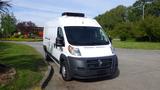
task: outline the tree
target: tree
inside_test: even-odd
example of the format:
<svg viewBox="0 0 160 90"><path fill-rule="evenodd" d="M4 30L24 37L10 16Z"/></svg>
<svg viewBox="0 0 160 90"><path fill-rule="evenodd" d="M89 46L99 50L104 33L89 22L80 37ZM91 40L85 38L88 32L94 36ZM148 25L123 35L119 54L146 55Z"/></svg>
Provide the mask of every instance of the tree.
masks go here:
<svg viewBox="0 0 160 90"><path fill-rule="evenodd" d="M23 21L25 22L20 22L16 25L19 27L36 27L36 24L30 21Z"/></svg>
<svg viewBox="0 0 160 90"><path fill-rule="evenodd" d="M155 0L150 4L146 5L146 14L149 15L158 16L156 17L160 16L160 0Z"/></svg>
<svg viewBox="0 0 160 90"><path fill-rule="evenodd" d="M0 13L2 13L7 12L9 7L11 7L11 4L10 6L9 1L4 1L0 0Z"/></svg>
<svg viewBox="0 0 160 90"><path fill-rule="evenodd" d="M141 20L137 22L136 23L136 24L134 28L134 35L136 38L136 40L141 41L160 41L160 17L150 16L148 16L144 19L146 20Z"/></svg>
<svg viewBox="0 0 160 90"><path fill-rule="evenodd" d="M124 23L120 23L116 25L113 31L114 31L116 37L119 37L121 41L124 41L128 39L129 38L133 38L133 34L132 25L133 27L132 23L126 22L122 22Z"/></svg>
<svg viewBox="0 0 160 90"><path fill-rule="evenodd" d="M7 14L9 6L10 8L11 6L9 3L9 1L4 1L0 0L0 37L4 36L3 35L4 29L2 29L2 23L3 23L2 20L2 18L4 22L4 15ZM3 25L4 25L5 24L3 24Z"/></svg>
<svg viewBox="0 0 160 90"><path fill-rule="evenodd" d="M36 24L30 21L25 21L23 22L19 22L16 26L17 30L19 31L26 32L30 32L30 31L29 27L30 28L36 27Z"/></svg>
<svg viewBox="0 0 160 90"><path fill-rule="evenodd" d="M150 4L154 2L155 1L157 0L139 0L135 2L132 7L133 8L137 11L133 12L138 14L136 15L138 16L142 16L142 18L143 20L146 15L147 17L147 15L146 11L147 13L146 9L148 8L148 5L150 9Z"/></svg>
<svg viewBox="0 0 160 90"><path fill-rule="evenodd" d="M25 38L32 37L33 35L37 35L38 32L35 31L36 27L37 27L36 24L30 21L25 21L23 22L19 22L16 26L17 32L21 32L22 35L25 35Z"/></svg>
<svg viewBox="0 0 160 90"><path fill-rule="evenodd" d="M96 17L96 19L101 25L104 29L105 31L111 35L111 37L115 38L119 37L124 40L128 38L132 38L143 41L160 41L160 17L160 0L137 0L132 6L126 7L121 5ZM143 16L143 20L142 18ZM145 16L145 20L144 18Z"/></svg>
<svg viewBox="0 0 160 90"><path fill-rule="evenodd" d="M125 17L126 11L126 7L121 5L120 5L115 8L109 11L108 11L105 13L101 15L98 16L100 17L96 17L96 19L102 26L105 30L113 30L115 25L119 23L124 22L126 21Z"/></svg>
<svg viewBox="0 0 160 90"><path fill-rule="evenodd" d="M10 37L16 30L16 19L14 15L13 14L9 15L11 14L3 14L1 19L2 19L1 23L1 27L3 30L3 36L6 37Z"/></svg>

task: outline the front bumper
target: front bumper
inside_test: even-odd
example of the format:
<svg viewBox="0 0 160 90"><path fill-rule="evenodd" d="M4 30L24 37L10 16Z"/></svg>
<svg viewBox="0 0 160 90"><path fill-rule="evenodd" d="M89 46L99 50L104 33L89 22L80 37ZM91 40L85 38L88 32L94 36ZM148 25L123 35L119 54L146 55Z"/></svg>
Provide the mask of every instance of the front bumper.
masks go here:
<svg viewBox="0 0 160 90"><path fill-rule="evenodd" d="M87 58L78 58L68 57L69 64L71 75L74 78L85 79L96 78L110 76L114 74L115 74L115 73L118 68L118 60L116 55L112 56L101 57Z"/></svg>

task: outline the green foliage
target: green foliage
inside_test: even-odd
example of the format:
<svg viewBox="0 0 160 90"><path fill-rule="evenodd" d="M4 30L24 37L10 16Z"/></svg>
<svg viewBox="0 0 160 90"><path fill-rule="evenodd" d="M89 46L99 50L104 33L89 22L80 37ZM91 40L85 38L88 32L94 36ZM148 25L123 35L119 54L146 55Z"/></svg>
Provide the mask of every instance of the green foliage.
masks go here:
<svg viewBox="0 0 160 90"><path fill-rule="evenodd" d="M126 38L132 38L133 37L132 28L132 23L128 23L124 22L126 23L121 23L116 25L113 31L117 33L114 34L117 34L115 35L119 37L121 41L124 41L128 39Z"/></svg>
<svg viewBox="0 0 160 90"><path fill-rule="evenodd" d="M156 17L160 16L160 0L153 0L155 1L149 4L146 4L146 8L145 9L146 15L158 16Z"/></svg>
<svg viewBox="0 0 160 90"><path fill-rule="evenodd" d="M160 17L149 16L144 19L146 20L141 20L138 22L137 23L134 27L135 27L134 30L134 34L137 40L141 39L139 40L144 41L160 41Z"/></svg>
<svg viewBox="0 0 160 90"><path fill-rule="evenodd" d="M106 32L108 32L111 37L114 38L119 38L123 41L128 40L126 39L132 38L136 39L138 41L150 41L159 42L160 40L160 0L137 0L133 5L129 7L121 6L121 5L103 14L96 17L96 20L99 22ZM144 8L144 21L142 17L143 13L143 6Z"/></svg>
<svg viewBox="0 0 160 90"><path fill-rule="evenodd" d="M1 21L1 35L4 37L10 37L16 30L16 20L13 14L9 15L11 14L2 14ZM2 30L3 28L3 32Z"/></svg>
<svg viewBox="0 0 160 90"><path fill-rule="evenodd" d="M104 29L111 30L115 27L114 26L120 22L124 22L125 20L125 13L126 7L121 5L115 8L110 11L98 16L97 18L96 16L97 21L101 24Z"/></svg>
<svg viewBox="0 0 160 90"><path fill-rule="evenodd" d="M128 11L127 12L128 16L127 17L128 21L132 22L140 20L142 17L142 7L137 6L139 7L134 7L132 6L127 8Z"/></svg>

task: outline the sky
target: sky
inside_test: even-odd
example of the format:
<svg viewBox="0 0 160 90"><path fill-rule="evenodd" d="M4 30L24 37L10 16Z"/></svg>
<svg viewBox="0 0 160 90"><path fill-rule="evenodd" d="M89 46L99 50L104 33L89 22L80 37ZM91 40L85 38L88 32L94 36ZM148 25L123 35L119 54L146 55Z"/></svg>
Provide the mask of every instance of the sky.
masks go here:
<svg viewBox="0 0 160 90"><path fill-rule="evenodd" d="M85 16L91 18L93 18L98 15L110 10L110 9L114 8L119 5L130 6L137 0L11 0L10 2L12 6L11 10L9 11L13 12L19 22L22 21L30 21L34 22L37 26L41 26L43 27L48 21L52 20L57 17L61 16L61 13L68 11L71 12L81 12L85 13Z"/></svg>

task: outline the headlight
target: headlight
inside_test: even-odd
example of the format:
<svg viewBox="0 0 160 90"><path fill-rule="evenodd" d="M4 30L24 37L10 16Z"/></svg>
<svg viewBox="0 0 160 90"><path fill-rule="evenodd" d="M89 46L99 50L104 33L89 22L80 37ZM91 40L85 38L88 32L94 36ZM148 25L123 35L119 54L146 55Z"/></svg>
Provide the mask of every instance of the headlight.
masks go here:
<svg viewBox="0 0 160 90"><path fill-rule="evenodd" d="M114 49L111 45L110 49L111 47L112 54L115 54L115 47Z"/></svg>
<svg viewBox="0 0 160 90"><path fill-rule="evenodd" d="M73 55L77 56L81 56L81 54L78 48L75 48L69 45L68 47L68 51Z"/></svg>

